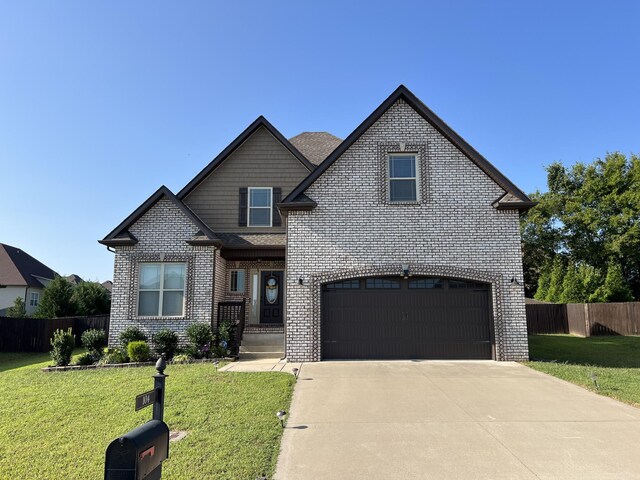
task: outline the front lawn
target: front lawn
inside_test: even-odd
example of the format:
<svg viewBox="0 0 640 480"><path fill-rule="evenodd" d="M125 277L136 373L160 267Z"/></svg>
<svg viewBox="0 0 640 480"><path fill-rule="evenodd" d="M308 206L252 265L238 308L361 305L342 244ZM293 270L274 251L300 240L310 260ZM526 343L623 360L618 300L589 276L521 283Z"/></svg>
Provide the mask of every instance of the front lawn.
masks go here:
<svg viewBox="0 0 640 480"><path fill-rule="evenodd" d="M134 399L137 394L152 389L154 369L150 367L123 369L106 369L45 373L39 369L51 363L47 355L0 353L0 478L41 479L95 479L103 476L105 450L110 441L151 418L151 407L134 413ZM295 380L292 375L280 373L217 373L212 364L168 365L165 419L171 430L185 430L189 433L182 441L170 443L170 459L163 464L163 479L253 479L263 474L271 477L277 459L282 431L274 412L283 409L288 410Z"/></svg>
<svg viewBox="0 0 640 480"><path fill-rule="evenodd" d="M603 395L640 407L640 337L626 336L603 336L584 338L567 335L534 335L529 337L530 356L533 360L526 363L529 367L579 385ZM595 373L597 389L592 378Z"/></svg>

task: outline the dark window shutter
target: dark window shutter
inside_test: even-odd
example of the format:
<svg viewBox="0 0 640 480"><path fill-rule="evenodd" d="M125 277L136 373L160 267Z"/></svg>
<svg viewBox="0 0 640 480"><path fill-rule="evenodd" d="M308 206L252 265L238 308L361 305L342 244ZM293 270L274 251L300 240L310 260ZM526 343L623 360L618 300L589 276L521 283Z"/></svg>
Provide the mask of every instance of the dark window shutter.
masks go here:
<svg viewBox="0 0 640 480"><path fill-rule="evenodd" d="M248 195L248 189L245 187L239 189L239 218L238 222L239 226L247 227L247 217Z"/></svg>
<svg viewBox="0 0 640 480"><path fill-rule="evenodd" d="M272 226L276 227L282 225L281 217L277 207L277 204L281 202L282 191L280 187L273 187L272 210L273 211L272 218Z"/></svg>

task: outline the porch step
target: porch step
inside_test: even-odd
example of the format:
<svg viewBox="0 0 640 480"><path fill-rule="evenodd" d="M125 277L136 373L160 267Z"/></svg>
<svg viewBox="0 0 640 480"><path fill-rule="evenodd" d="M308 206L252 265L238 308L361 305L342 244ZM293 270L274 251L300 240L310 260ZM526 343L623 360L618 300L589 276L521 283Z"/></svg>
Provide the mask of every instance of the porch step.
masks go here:
<svg viewBox="0 0 640 480"><path fill-rule="evenodd" d="M240 360L250 360L273 359L280 359L284 358L284 352L270 352L246 353L240 352Z"/></svg>
<svg viewBox="0 0 640 480"><path fill-rule="evenodd" d="M251 333L245 332L242 337L241 346L246 347L278 346L277 350L283 349L284 345L284 333Z"/></svg>
<svg viewBox="0 0 640 480"><path fill-rule="evenodd" d="M240 347L240 352L250 353L273 352L279 352L284 350L283 345L279 345L254 345L250 346L242 345Z"/></svg>

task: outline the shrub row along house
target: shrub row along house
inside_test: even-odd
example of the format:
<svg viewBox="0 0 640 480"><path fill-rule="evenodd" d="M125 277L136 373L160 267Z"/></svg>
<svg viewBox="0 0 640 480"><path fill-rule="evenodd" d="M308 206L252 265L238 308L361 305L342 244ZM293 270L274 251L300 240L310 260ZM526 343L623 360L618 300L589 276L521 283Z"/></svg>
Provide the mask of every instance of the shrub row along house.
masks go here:
<svg viewBox="0 0 640 480"><path fill-rule="evenodd" d="M403 86L399 87L343 141L325 132L306 132L288 140L262 116L257 119L176 195L163 186L100 242L115 251L110 340L116 344L119 332L133 324L150 333L167 327L181 333L193 322L216 323L219 303L234 300L246 301L246 337L264 335L277 340L290 361L373 358L380 359L421 358L523 360L528 356L519 225L519 214L534 205L529 198Z"/></svg>

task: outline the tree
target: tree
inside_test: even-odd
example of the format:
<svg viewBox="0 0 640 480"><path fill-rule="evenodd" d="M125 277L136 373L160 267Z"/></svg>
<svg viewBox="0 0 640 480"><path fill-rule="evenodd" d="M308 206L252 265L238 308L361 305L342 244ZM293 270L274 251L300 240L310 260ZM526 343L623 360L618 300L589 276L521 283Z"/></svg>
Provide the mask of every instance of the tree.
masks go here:
<svg viewBox="0 0 640 480"><path fill-rule="evenodd" d="M76 315L95 315L108 314L110 311L110 298L107 290L98 283L85 281L76 285L73 289L71 300L75 307Z"/></svg>
<svg viewBox="0 0 640 480"><path fill-rule="evenodd" d="M585 301L584 285L580 276L573 262L570 262L563 280L562 287L562 292L560 296L560 303L577 303Z"/></svg>
<svg viewBox="0 0 640 480"><path fill-rule="evenodd" d="M551 263L547 262L544 266L540 275L538 279L538 285L534 298L541 301L546 301L550 285L551 279Z"/></svg>
<svg viewBox="0 0 640 480"><path fill-rule="evenodd" d="M551 271L549 288L545 300L549 302L553 302L557 303L561 301L561 297L563 288L563 282L565 270L563 261L560 256L556 256L553 262Z"/></svg>
<svg viewBox="0 0 640 480"><path fill-rule="evenodd" d="M71 316L75 314L75 308L72 301L73 287L65 278L57 276L45 286L42 296L35 314L36 317L43 318L53 318Z"/></svg>
<svg viewBox="0 0 640 480"><path fill-rule="evenodd" d="M24 300L20 297L16 297L13 305L7 309L6 314L8 317L23 318L27 316L26 312L26 308Z"/></svg>
<svg viewBox="0 0 640 480"><path fill-rule="evenodd" d="M627 302L633 300L633 295L626 281L623 276L621 266L613 262L608 268L606 277L603 285L599 287L591 297L589 301L606 302Z"/></svg>
<svg viewBox="0 0 640 480"><path fill-rule="evenodd" d="M632 154L628 157L620 153L610 153L603 159L597 159L590 164L578 163L568 168L557 162L546 167L548 191L544 193L536 192L531 197L540 203L522 218L521 227L523 242L525 281L529 290L536 286L543 267L549 260L559 254L570 258L578 264L593 267L596 271L607 272L611 264L617 264L621 267L622 281L627 284L635 298L640 298L640 156Z"/></svg>

